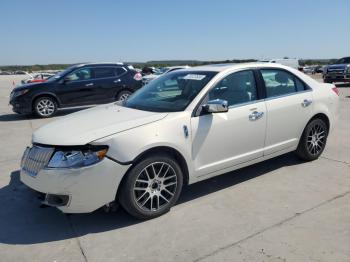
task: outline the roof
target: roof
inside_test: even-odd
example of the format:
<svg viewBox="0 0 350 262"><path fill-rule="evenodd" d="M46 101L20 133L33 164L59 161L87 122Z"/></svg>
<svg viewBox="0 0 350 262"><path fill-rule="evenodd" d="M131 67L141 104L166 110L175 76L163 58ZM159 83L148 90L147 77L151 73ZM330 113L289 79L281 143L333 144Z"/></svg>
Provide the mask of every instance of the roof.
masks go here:
<svg viewBox="0 0 350 262"><path fill-rule="evenodd" d="M214 64L201 66L193 67L186 70L191 70L210 71L221 72L230 69L243 69L247 68L264 67L273 67L286 68L285 66L275 63L254 62L249 63L245 63L227 64Z"/></svg>
<svg viewBox="0 0 350 262"><path fill-rule="evenodd" d="M89 65L101 66L116 65L126 65L126 64L119 62L100 62L98 63L85 63L77 64L76 67L88 66Z"/></svg>

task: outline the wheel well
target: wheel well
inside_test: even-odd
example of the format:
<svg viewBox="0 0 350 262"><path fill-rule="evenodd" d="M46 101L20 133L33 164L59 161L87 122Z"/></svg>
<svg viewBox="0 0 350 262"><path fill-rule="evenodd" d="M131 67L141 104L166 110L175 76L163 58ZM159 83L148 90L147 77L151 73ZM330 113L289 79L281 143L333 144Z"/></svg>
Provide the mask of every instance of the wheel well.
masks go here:
<svg viewBox="0 0 350 262"><path fill-rule="evenodd" d="M42 97L49 97L53 99L54 99L57 104L58 108L59 106L59 102L57 98L53 95L49 94L43 94L36 96L32 101L32 106L34 109L34 104L36 100Z"/></svg>
<svg viewBox="0 0 350 262"><path fill-rule="evenodd" d="M183 185L188 185L189 179L189 173L187 163L183 156L178 151L173 148L164 146L159 146L161 147L155 147L147 150L139 155L132 161L132 165L131 165L126 173L123 177L122 180L119 185L116 196L116 199L118 199L121 186L123 185L128 173L133 167L134 166L146 157L150 155L159 153L163 154L167 154L174 157L175 159L178 163L179 164L184 176L184 181Z"/></svg>
<svg viewBox="0 0 350 262"><path fill-rule="evenodd" d="M116 99L118 97L120 93L124 91L128 91L132 93L133 93L133 90L130 88L122 88L122 89L118 91L115 97Z"/></svg>
<svg viewBox="0 0 350 262"><path fill-rule="evenodd" d="M329 131L330 127L330 123L329 119L326 115L322 113L319 113L315 115L310 119L309 123L310 122L315 119L320 119L324 121L326 124Z"/></svg>
<svg viewBox="0 0 350 262"><path fill-rule="evenodd" d="M180 152L173 148L165 146L159 146L161 147L157 147L149 149L137 156L133 163L137 163L146 157L150 155L159 153L164 154L166 154L173 157L177 162L179 164L184 176L184 185L187 185L189 181L189 175L188 166L186 161Z"/></svg>

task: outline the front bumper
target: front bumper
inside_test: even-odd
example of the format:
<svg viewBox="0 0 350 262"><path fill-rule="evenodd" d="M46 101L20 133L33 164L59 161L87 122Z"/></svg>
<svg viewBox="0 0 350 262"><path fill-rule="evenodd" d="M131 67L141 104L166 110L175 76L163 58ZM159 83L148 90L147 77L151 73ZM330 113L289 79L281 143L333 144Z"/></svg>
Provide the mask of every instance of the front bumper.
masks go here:
<svg viewBox="0 0 350 262"><path fill-rule="evenodd" d="M32 102L27 99L20 97L16 97L10 99L9 103L12 107L13 112L21 114L31 114L32 112L32 108L31 103Z"/></svg>
<svg viewBox="0 0 350 262"><path fill-rule="evenodd" d="M350 73L346 73L348 74L324 74L323 76L324 80L326 80L332 82L350 82Z"/></svg>
<svg viewBox="0 0 350 262"><path fill-rule="evenodd" d="M122 178L128 169L130 165L121 165L107 158L106 158L95 165L76 169L56 169L44 168L34 177L28 175L25 171L21 170L20 178L22 182L31 188L46 195L46 200L49 200L52 195L57 196L63 196L68 199L63 203L47 203L56 207L65 213L86 213L91 212L115 200L117 190Z"/></svg>

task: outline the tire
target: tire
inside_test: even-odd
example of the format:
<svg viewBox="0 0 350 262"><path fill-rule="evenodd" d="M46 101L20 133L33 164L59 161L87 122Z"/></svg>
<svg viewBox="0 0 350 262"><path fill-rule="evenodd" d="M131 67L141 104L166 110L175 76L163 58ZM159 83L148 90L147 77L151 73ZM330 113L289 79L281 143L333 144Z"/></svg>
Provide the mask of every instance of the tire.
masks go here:
<svg viewBox="0 0 350 262"><path fill-rule="evenodd" d="M132 93L131 91L127 90L123 90L119 92L116 98L117 101L124 101L128 99L128 98Z"/></svg>
<svg viewBox="0 0 350 262"><path fill-rule="evenodd" d="M324 150L326 145L328 134L328 128L324 120L320 119L321 118L316 118L308 123L304 130L297 149L296 152L297 156L303 160L308 161L312 161L318 159Z"/></svg>
<svg viewBox="0 0 350 262"><path fill-rule="evenodd" d="M121 185L119 197L119 201L122 207L131 215L136 218L141 220L150 219L160 216L168 212L170 209L177 201L181 192L183 183L183 173L178 163L171 156L157 154L157 155L147 157L135 165L126 175L127 176Z"/></svg>
<svg viewBox="0 0 350 262"><path fill-rule="evenodd" d="M57 103L55 99L51 97L41 97L37 99L36 99L33 106L34 111L35 115L41 118L48 118L54 116L57 111L57 107L58 109Z"/></svg>

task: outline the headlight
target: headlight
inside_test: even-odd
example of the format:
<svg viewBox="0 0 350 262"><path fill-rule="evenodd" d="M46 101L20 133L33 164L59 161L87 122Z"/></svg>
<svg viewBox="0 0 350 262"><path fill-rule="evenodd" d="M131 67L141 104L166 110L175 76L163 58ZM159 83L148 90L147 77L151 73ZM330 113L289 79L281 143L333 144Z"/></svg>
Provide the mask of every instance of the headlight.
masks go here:
<svg viewBox="0 0 350 262"><path fill-rule="evenodd" d="M25 89L23 90L15 91L12 93L12 97L17 97L23 95L29 91L29 89Z"/></svg>
<svg viewBox="0 0 350 262"><path fill-rule="evenodd" d="M48 168L78 168L92 165L99 162L105 158L108 149L106 147L104 148L80 150L57 150L52 157L48 164Z"/></svg>

